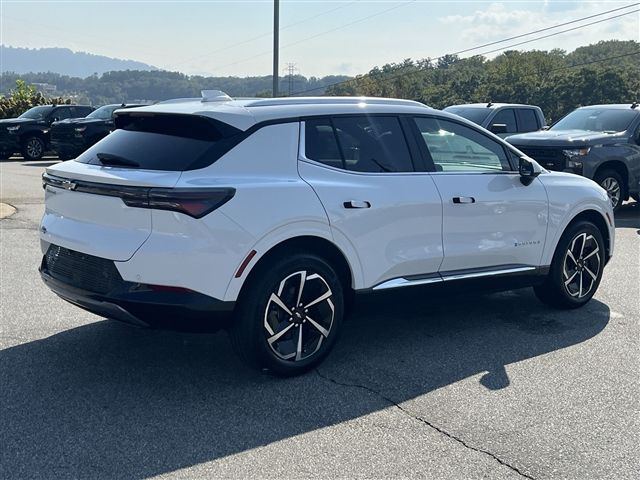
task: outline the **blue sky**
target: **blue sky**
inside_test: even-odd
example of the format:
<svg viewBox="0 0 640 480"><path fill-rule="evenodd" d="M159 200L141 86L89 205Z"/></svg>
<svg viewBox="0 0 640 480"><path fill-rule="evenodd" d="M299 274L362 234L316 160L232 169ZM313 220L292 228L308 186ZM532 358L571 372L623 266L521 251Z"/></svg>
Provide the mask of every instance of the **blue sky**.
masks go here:
<svg viewBox="0 0 640 480"><path fill-rule="evenodd" d="M165 69L192 74L219 75L267 75L271 73L272 22L273 2L269 1L169 1L69 0L63 1L1 0L1 42L6 45L25 47L66 47L73 50L141 61ZM433 57L636 3L632 1L508 1L498 2L449 0L445 1L410 0L388 1L363 0L329 1L281 0L281 42L280 62L283 67L288 62L294 62L302 75L349 74L364 73L374 66L409 58ZM518 47L522 49L543 49L560 48L568 50L604 39L640 39L640 13L630 15ZM640 8L636 6L617 14Z"/></svg>

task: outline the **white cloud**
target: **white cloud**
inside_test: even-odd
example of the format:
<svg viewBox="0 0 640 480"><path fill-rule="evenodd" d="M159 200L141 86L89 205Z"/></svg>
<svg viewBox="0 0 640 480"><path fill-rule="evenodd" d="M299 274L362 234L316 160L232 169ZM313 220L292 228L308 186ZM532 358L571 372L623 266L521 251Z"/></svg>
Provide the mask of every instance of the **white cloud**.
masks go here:
<svg viewBox="0 0 640 480"><path fill-rule="evenodd" d="M624 6L622 3L605 2L565 4L563 9L557 8L549 2L540 3L539 9L527 10L512 4L493 3L483 10L478 9L467 15L453 15L442 17L439 21L450 29L454 25L459 28L460 33L458 37L462 44L478 45L495 41L578 19ZM640 13L636 12L608 21L588 26L540 40L513 47L524 50L561 48L568 51L587 44L609 39L630 40L640 41ZM498 48L569 29L634 10L630 8L561 27L518 39L488 49ZM482 53L481 49L472 53Z"/></svg>

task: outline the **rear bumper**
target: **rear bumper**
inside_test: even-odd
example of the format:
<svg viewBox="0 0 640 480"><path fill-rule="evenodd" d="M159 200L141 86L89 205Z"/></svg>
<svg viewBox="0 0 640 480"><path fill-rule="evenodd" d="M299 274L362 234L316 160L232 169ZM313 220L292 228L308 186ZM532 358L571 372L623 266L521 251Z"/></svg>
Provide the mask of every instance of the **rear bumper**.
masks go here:
<svg viewBox="0 0 640 480"><path fill-rule="evenodd" d="M45 255L39 270L44 283L55 293L63 299L94 314L122 321L136 326L182 330L214 330L225 326L232 314L236 302L225 302L203 294L187 290L169 289L162 291L154 290L147 285L129 282L119 279L112 283L107 293L100 293L72 284L73 280L71 277L67 280L49 271Z"/></svg>

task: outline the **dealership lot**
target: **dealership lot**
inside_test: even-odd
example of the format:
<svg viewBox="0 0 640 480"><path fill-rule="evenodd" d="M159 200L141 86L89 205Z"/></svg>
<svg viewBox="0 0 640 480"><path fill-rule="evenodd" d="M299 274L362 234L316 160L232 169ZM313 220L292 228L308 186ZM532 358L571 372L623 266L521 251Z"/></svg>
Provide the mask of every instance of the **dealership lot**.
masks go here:
<svg viewBox="0 0 640 480"><path fill-rule="evenodd" d="M17 207L17 213L1 221L0 354L0 478L86 477L97 478L157 476L171 478L259 476L273 478L330 477L525 478L636 478L640 467L640 209L636 203L625 205L617 216L617 249L594 300L581 310L552 311L538 302L530 290L453 299L419 299L414 296L388 302L383 298L360 304L330 358L315 373L284 380L252 372L238 363L225 336L138 330L96 317L61 301L41 283L37 271L40 260L37 225L43 209L40 174L54 158L36 162L11 161L0 163L1 201Z"/></svg>

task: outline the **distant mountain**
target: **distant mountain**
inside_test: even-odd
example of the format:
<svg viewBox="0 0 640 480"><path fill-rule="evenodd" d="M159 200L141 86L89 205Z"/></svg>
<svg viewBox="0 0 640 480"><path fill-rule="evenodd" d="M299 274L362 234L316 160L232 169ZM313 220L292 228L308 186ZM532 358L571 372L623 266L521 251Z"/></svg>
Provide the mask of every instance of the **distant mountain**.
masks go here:
<svg viewBox="0 0 640 480"><path fill-rule="evenodd" d="M96 73L100 75L109 71L136 70L157 70L156 67L138 61L119 59L82 52L77 52L64 48L41 48L33 49L0 45L2 57L2 72L14 72L20 74L31 72L51 72L69 76L85 78Z"/></svg>

